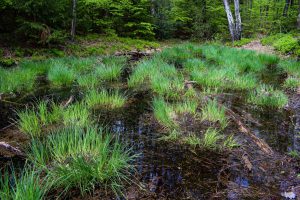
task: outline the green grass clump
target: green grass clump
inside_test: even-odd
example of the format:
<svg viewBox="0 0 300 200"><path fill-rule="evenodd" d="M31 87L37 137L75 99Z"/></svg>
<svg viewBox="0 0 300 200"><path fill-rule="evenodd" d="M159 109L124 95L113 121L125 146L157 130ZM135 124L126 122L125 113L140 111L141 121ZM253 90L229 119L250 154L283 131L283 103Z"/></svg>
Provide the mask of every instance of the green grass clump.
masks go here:
<svg viewBox="0 0 300 200"><path fill-rule="evenodd" d="M200 59L194 58L186 60L186 63L185 61L183 65L184 69L185 69L189 72L193 71L194 69L199 70L200 68L200 70L205 68L205 62Z"/></svg>
<svg viewBox="0 0 300 200"><path fill-rule="evenodd" d="M18 122L18 126L21 131L26 134L27 134L32 137L40 137L42 132L42 125L40 124L40 120L38 116L34 110L25 109L27 110L18 113L19 120Z"/></svg>
<svg viewBox="0 0 300 200"><path fill-rule="evenodd" d="M48 187L44 180L40 179L40 174L35 172L35 171L27 167L19 176L16 175L14 171L10 174L7 169L4 173L5 174L0 174L1 175L0 180L0 199L7 200L35 200L44 199L46 193L48 189Z"/></svg>
<svg viewBox="0 0 300 200"><path fill-rule="evenodd" d="M123 181L128 180L129 171L132 167L130 163L134 157L130 155L129 150L125 150L124 146L116 140L113 140L110 134L105 134L102 130L95 127L80 128L76 127L69 127L57 130L48 136L45 141L33 141L31 145L32 150L29 158L35 163L40 163L39 167L42 169L46 169L48 180L53 183L53 188L64 188L63 192L67 192L74 188L78 188L82 195L93 190L97 186L107 189L110 189L119 193L121 190Z"/></svg>
<svg viewBox="0 0 300 200"><path fill-rule="evenodd" d="M210 129L212 128L208 129L206 130L208 131L206 131L202 140L202 145L204 148L215 149L219 147L218 142L223 138L221 134L215 129Z"/></svg>
<svg viewBox="0 0 300 200"><path fill-rule="evenodd" d="M294 77L299 77L300 79L300 62L298 62L295 60L283 60L279 63L279 67L283 70L289 75L296 76Z"/></svg>
<svg viewBox="0 0 300 200"><path fill-rule="evenodd" d="M49 107L46 102L42 101L33 108L31 109L26 108L25 110L17 113L18 117L19 117L18 124L19 129L24 133L34 138L36 137L40 137L42 134L44 126L45 127L51 124L58 122L62 117L63 110L60 106L53 103L52 104L50 108L47 107Z"/></svg>
<svg viewBox="0 0 300 200"><path fill-rule="evenodd" d="M283 87L288 89L295 90L300 87L300 79L295 77L289 76L285 81L283 85Z"/></svg>
<svg viewBox="0 0 300 200"><path fill-rule="evenodd" d="M262 84L264 85L261 85L249 94L248 101L248 102L256 105L269 107L280 108L284 107L288 102L288 98L287 97L283 92L279 90L275 90L272 86L266 85Z"/></svg>
<svg viewBox="0 0 300 200"><path fill-rule="evenodd" d="M84 74L86 75L82 75L78 76L77 81L78 85L81 87L87 88L88 89L92 89L97 87L99 83L99 80L95 75L91 74Z"/></svg>
<svg viewBox="0 0 300 200"><path fill-rule="evenodd" d="M156 74L151 77L151 84L150 86L152 91L157 94L166 98L171 99L179 99L184 92L184 80L182 76L176 76L172 78L167 77L164 75L160 73L154 73Z"/></svg>
<svg viewBox="0 0 300 200"><path fill-rule="evenodd" d="M177 103L174 105L173 106L176 113L183 114L189 113L190 114L196 115L197 108L198 106L198 102L196 101L191 100L187 100L183 102Z"/></svg>
<svg viewBox="0 0 300 200"><path fill-rule="evenodd" d="M111 81L116 80L120 77L122 72L123 66L121 65L114 64L109 66L102 64L98 66L97 66L95 71L95 75L99 80L106 81Z"/></svg>
<svg viewBox="0 0 300 200"><path fill-rule="evenodd" d="M184 63L187 59L192 58L193 58L193 55L191 51L190 50L189 46L183 45L180 45L176 46L164 49L164 50L157 55L164 61L170 64L180 65Z"/></svg>
<svg viewBox="0 0 300 200"><path fill-rule="evenodd" d="M280 60L278 56L269 54L258 54L258 57L261 63L262 63L269 66L272 65L276 65Z"/></svg>
<svg viewBox="0 0 300 200"><path fill-rule="evenodd" d="M233 42L233 46L237 47L241 47L251 42L253 39L249 38L241 38L243 39L239 40Z"/></svg>
<svg viewBox="0 0 300 200"><path fill-rule="evenodd" d="M70 86L74 81L76 77L74 72L70 69L63 65L58 62L58 63L51 67L49 71L47 76L49 81L55 86L61 87L62 86Z"/></svg>
<svg viewBox="0 0 300 200"><path fill-rule="evenodd" d="M160 98L154 98L153 105L154 116L159 123L165 127L168 128L173 129L171 128L176 128L177 126L173 119L175 114L175 113L172 107L165 102L164 99Z"/></svg>
<svg viewBox="0 0 300 200"><path fill-rule="evenodd" d="M201 144L201 139L194 134L193 134L191 135L190 135L186 137L183 139L184 143L185 143L194 147L195 147Z"/></svg>
<svg viewBox="0 0 300 200"><path fill-rule="evenodd" d="M88 109L86 105L82 103L76 103L72 105L71 105L64 110L62 114L62 117L64 125L69 126L75 126L84 127L91 123L90 116L89 118L89 113Z"/></svg>
<svg viewBox="0 0 300 200"><path fill-rule="evenodd" d="M35 88L36 80L38 73L37 71L29 68L22 68L24 69L19 68L15 68L11 70L5 70L1 68L0 69L0 93L20 92L23 91L31 91Z"/></svg>
<svg viewBox="0 0 300 200"><path fill-rule="evenodd" d="M231 149L235 148L239 146L238 142L236 140L233 135L231 135L227 137L223 143L223 147L226 149Z"/></svg>
<svg viewBox="0 0 300 200"><path fill-rule="evenodd" d="M202 108L202 120L205 120L211 122L216 122L220 123L220 124L222 128L226 127L227 123L226 113L225 112L225 108L222 106L221 108L218 104L216 100L209 100L206 105Z"/></svg>
<svg viewBox="0 0 300 200"><path fill-rule="evenodd" d="M85 102L86 102L88 107L90 108L105 107L113 109L123 107L125 104L127 99L126 98L126 97L121 94L118 90L114 91L101 90L99 93L96 89L92 90L87 94L85 98Z"/></svg>

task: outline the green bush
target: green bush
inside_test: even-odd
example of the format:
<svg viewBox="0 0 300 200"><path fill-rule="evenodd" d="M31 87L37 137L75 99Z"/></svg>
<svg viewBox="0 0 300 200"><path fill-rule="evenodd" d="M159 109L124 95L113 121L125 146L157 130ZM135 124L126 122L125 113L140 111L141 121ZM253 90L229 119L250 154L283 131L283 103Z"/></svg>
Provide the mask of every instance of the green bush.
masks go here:
<svg viewBox="0 0 300 200"><path fill-rule="evenodd" d="M287 53L292 51L293 50L297 47L298 43L297 39L293 37L290 35L286 35L282 37L279 40L275 41L273 45L275 48L277 50L283 53Z"/></svg>
<svg viewBox="0 0 300 200"><path fill-rule="evenodd" d="M245 45L251 42L253 40L250 38L242 38L241 40L235 41L234 40L233 46L238 47L244 46Z"/></svg>

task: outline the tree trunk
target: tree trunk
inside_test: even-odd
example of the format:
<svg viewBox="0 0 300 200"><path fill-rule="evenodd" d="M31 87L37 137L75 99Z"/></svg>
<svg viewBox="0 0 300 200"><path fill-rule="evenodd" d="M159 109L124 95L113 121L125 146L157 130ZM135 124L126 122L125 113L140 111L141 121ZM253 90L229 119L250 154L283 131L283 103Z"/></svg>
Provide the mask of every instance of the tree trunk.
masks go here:
<svg viewBox="0 0 300 200"><path fill-rule="evenodd" d="M288 10L290 6L291 2L290 0L286 0L285 5L283 12L283 16L286 17L287 17L288 13Z"/></svg>
<svg viewBox="0 0 300 200"><path fill-rule="evenodd" d="M297 18L297 29L300 30L300 12Z"/></svg>
<svg viewBox="0 0 300 200"><path fill-rule="evenodd" d="M71 39L73 42L75 38L76 26L76 8L77 0L73 0L72 11L72 15L71 30Z"/></svg>
<svg viewBox="0 0 300 200"><path fill-rule="evenodd" d="M236 36L235 29L235 25L231 10L230 11L230 7L228 1L229 0L223 0L225 11L227 15L228 23L228 25L230 33L232 40L233 42L235 39L235 34Z"/></svg>
<svg viewBox="0 0 300 200"><path fill-rule="evenodd" d="M235 14L235 18L236 22L235 25L236 30L235 31L235 38L236 40L240 40L241 38L242 26L241 21L240 8L239 4L239 0L234 0Z"/></svg>

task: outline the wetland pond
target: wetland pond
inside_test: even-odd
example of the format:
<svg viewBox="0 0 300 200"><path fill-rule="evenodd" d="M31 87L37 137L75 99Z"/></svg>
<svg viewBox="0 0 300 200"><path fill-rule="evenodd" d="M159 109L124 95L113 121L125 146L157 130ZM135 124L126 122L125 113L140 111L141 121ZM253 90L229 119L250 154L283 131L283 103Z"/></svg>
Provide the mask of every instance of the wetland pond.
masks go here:
<svg viewBox="0 0 300 200"><path fill-rule="evenodd" d="M14 199L18 190L11 192L23 170L35 171L40 179L50 182L59 180L59 185L49 183L44 192L39 198L44 199L232 199L293 199L300 198L299 162L300 140L300 66L298 62L290 60L281 60L275 56L258 54L252 51L241 50L215 45L182 44L145 57L139 54L129 56L81 58L63 58L37 62L27 61L12 69L0 69L0 85L0 142L0 158L1 172L16 171L12 181L7 182L8 187L1 186L1 198ZM73 185L65 185L54 168L78 170L70 167L79 155L86 165L104 155L95 152L91 146L97 144L92 142L88 145L87 150L75 145L81 149L76 153L71 152L54 155L55 150L49 151L51 155L45 159L43 167L35 150L42 151L42 146L34 150L32 140L45 145L45 149L51 149L48 141L65 132L56 131L72 126L86 133L80 136L78 144L85 146L85 142L79 143L93 126L101 127L106 131L98 138L105 138L105 134L111 136L109 146L119 143L129 159L122 165L113 165L114 173L124 174L125 178L110 178L104 164L97 172L104 174L101 178L89 176L91 184L83 178L69 180ZM111 159L121 159L112 151L105 156ZM72 145L57 141L65 151ZM114 190L115 185L122 185L121 190ZM21 79L19 84L13 81L17 78ZM290 84L290 79L297 80ZM91 168L89 175L94 173ZM2 179L6 178L3 172Z"/></svg>

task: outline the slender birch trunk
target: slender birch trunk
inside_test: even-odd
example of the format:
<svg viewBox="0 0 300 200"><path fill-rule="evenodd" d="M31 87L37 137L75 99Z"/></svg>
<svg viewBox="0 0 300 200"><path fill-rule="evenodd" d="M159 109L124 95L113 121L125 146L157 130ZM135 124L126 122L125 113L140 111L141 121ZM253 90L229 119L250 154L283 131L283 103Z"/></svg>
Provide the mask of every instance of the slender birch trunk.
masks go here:
<svg viewBox="0 0 300 200"><path fill-rule="evenodd" d="M76 28L76 8L77 0L73 0L72 3L73 1L72 8L72 15L71 30L71 39L73 42L75 38Z"/></svg>
<svg viewBox="0 0 300 200"><path fill-rule="evenodd" d="M235 31L235 38L236 40L240 40L241 38L242 26L240 11L239 0L234 0L235 14L235 21L236 19L235 26L236 30Z"/></svg>
<svg viewBox="0 0 300 200"><path fill-rule="evenodd" d="M235 24L233 16L229 5L228 0L223 0L224 6L228 21L228 25L230 33L232 40L233 42L235 39L235 34L236 36L235 29Z"/></svg>

